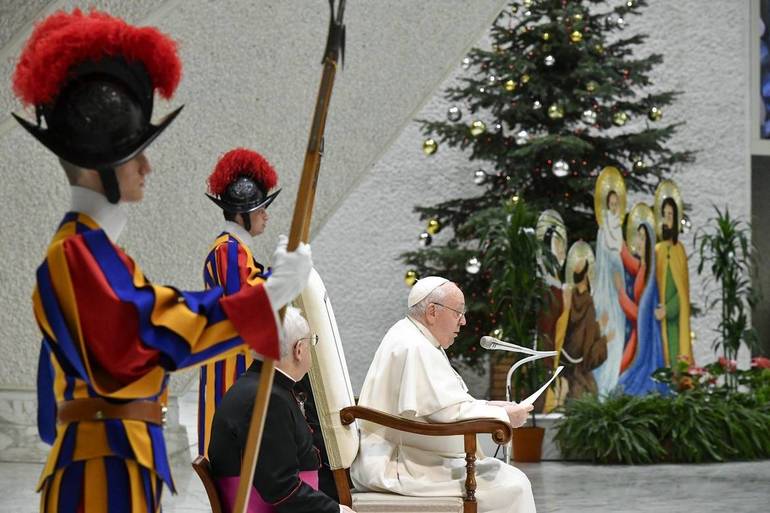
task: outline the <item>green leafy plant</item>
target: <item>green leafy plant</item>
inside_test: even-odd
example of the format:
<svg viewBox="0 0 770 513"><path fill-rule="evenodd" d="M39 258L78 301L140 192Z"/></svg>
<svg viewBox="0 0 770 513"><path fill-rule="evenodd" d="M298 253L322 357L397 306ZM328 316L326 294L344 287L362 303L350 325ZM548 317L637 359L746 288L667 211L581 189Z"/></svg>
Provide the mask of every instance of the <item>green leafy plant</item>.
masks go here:
<svg viewBox="0 0 770 513"><path fill-rule="evenodd" d="M741 371L734 368L731 362L716 362L704 368L686 368L662 369L656 373L656 378L668 382L673 391L666 395L627 396L619 395L600 401L593 395L568 402L564 409L565 417L557 426L556 440L565 456L570 459L582 459L602 463L660 463L664 462L693 463L766 458L770 456L770 405L765 394L770 387L770 360L763 359L754 363L751 369ZM717 377L725 373L735 374L742 384L752 385L737 393Z"/></svg>
<svg viewBox="0 0 770 513"><path fill-rule="evenodd" d="M631 396L617 394L600 401L596 396L588 395L569 401L565 408L565 419L558 424L555 439L559 446L563 455L568 459L578 459L601 463L653 463L662 459L666 454L655 429L665 420L664 408L658 403L665 400L658 396Z"/></svg>
<svg viewBox="0 0 770 513"><path fill-rule="evenodd" d="M721 316L713 346L715 350L720 350L726 359L735 360L742 342L752 351L756 348L756 331L749 325L748 312L758 302L759 294L751 281L756 274L756 264L752 254L750 242L750 227L745 223L731 216L728 208L722 211L714 205L716 215L709 220L709 226L696 232L694 238L700 261L697 268L699 276L708 267L714 280L708 292L708 308L721 308ZM728 383L734 390L737 386L737 382L728 376Z"/></svg>
<svg viewBox="0 0 770 513"><path fill-rule="evenodd" d="M551 253L535 235L536 213L522 200L505 202L498 207L493 207L480 212L467 224L467 228L476 232L479 242L478 252L481 256L481 269L494 271L495 277L489 288L489 307L496 320L497 336L511 342L530 347L535 337L537 316L547 297L548 289L541 276L538 262L542 260L545 268L553 272L557 264ZM542 361L535 361L518 370L513 377L514 399L521 400L524 394L535 390L545 378L545 370Z"/></svg>

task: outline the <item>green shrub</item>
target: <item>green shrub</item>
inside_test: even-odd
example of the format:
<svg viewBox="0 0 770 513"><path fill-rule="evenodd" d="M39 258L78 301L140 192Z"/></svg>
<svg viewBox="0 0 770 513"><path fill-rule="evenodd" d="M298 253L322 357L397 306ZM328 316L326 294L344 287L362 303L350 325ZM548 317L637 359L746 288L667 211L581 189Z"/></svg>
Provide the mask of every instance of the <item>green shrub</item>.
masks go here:
<svg viewBox="0 0 770 513"><path fill-rule="evenodd" d="M770 457L770 404L757 402L753 395L742 393L723 393L689 392L675 395L613 396L601 401L592 395L568 402L564 409L565 417L556 427L555 439L566 458L588 460L600 463L616 463L635 464L669 462L692 463L765 458Z"/></svg>

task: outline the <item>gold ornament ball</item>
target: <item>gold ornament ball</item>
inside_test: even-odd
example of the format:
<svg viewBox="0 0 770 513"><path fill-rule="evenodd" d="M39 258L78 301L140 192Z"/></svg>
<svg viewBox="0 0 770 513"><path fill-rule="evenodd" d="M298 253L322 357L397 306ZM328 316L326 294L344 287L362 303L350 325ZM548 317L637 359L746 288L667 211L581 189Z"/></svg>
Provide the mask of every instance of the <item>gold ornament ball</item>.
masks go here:
<svg viewBox="0 0 770 513"><path fill-rule="evenodd" d="M413 270L409 270L405 273L404 280L405 284L410 287L412 287L416 282L419 278L419 276L417 272Z"/></svg>
<svg viewBox="0 0 770 513"><path fill-rule="evenodd" d="M651 121L659 121L662 117L663 115L662 110L657 107L653 107L649 110L648 117Z"/></svg>
<svg viewBox="0 0 770 513"><path fill-rule="evenodd" d="M621 111L618 112L613 115L613 123L618 126L621 126L625 125L628 120L628 116L625 112Z"/></svg>
<svg viewBox="0 0 770 513"><path fill-rule="evenodd" d="M504 333L502 329L503 328L494 328L488 335L499 340L503 339Z"/></svg>
<svg viewBox="0 0 770 513"><path fill-rule="evenodd" d="M423 153L427 156L433 155L437 151L438 147L438 143L434 139L430 138L424 141L422 147Z"/></svg>
<svg viewBox="0 0 770 513"><path fill-rule="evenodd" d="M580 43L583 39L583 35L581 31L575 30L570 35L570 39L572 43Z"/></svg>
<svg viewBox="0 0 770 513"><path fill-rule="evenodd" d="M532 6L533 2L533 0L524 0L523 2L523 6L526 8L530 8Z"/></svg>
<svg viewBox="0 0 770 513"><path fill-rule="evenodd" d="M594 47L594 51L599 55L603 55L605 51L604 47L600 44L596 44Z"/></svg>
<svg viewBox="0 0 770 513"><path fill-rule="evenodd" d="M572 17L575 22L580 22L583 20L583 16L582 13L575 13Z"/></svg>
<svg viewBox="0 0 770 513"><path fill-rule="evenodd" d="M530 81L530 77L528 74L524 74L521 78L521 83L524 84L528 83Z"/></svg>
<svg viewBox="0 0 770 513"><path fill-rule="evenodd" d="M433 218L428 221L427 228L427 232L432 235L435 235L440 232L442 226L439 220L435 218Z"/></svg>
<svg viewBox="0 0 770 513"><path fill-rule="evenodd" d="M510 92L514 92L516 89L516 83L514 80L510 79L504 83L504 87L506 91Z"/></svg>
<svg viewBox="0 0 770 513"><path fill-rule="evenodd" d="M557 104L552 104L548 109L548 116L552 119L562 119L564 116L564 111L563 107Z"/></svg>
<svg viewBox="0 0 770 513"><path fill-rule="evenodd" d="M586 90L589 92L593 92L597 89L598 85L598 83L594 81L589 81L586 85Z"/></svg>
<svg viewBox="0 0 770 513"><path fill-rule="evenodd" d="M549 41L551 38L551 36L549 32L544 32L542 35L542 39L545 41Z"/></svg>
<svg viewBox="0 0 770 513"><path fill-rule="evenodd" d="M485 123L479 120L476 120L471 123L469 130L472 136L476 137L482 134L486 131L486 127Z"/></svg>

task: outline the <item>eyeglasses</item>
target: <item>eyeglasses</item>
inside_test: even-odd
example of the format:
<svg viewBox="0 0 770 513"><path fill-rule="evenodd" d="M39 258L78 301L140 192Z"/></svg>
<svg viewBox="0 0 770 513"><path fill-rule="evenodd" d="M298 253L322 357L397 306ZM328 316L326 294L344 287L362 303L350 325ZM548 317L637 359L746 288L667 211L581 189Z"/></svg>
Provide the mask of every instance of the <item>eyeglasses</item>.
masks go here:
<svg viewBox="0 0 770 513"><path fill-rule="evenodd" d="M432 303L434 304L450 310L456 314L457 314L457 318L459 319L465 316L466 312L464 308L462 311L461 311L440 303Z"/></svg>
<svg viewBox="0 0 770 513"><path fill-rule="evenodd" d="M304 337L297 340L299 343L299 341L308 340L310 341L310 345L314 347L316 346L319 340L319 336L316 334L314 334L308 337Z"/></svg>

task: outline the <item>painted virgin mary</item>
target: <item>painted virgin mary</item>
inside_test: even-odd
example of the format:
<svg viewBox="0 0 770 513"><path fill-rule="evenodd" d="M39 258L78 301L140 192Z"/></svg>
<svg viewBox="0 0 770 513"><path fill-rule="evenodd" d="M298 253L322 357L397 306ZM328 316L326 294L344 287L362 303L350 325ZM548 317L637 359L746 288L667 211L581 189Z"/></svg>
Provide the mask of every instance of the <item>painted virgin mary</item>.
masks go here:
<svg viewBox="0 0 770 513"><path fill-rule="evenodd" d="M654 220L652 211L647 205L638 204L633 209L628 222L629 242L634 247L633 252L624 244L621 253L625 268L634 279L633 295L629 296L621 285L619 296L621 305L625 314L631 322L632 328L623 354L619 384L625 394L640 395L655 391L664 391L660 384L655 382L651 377L653 372L664 366L663 346L660 323L655 316L655 310L658 298L658 290L655 272L655 235L652 227ZM616 274L615 281L622 282L622 277Z"/></svg>

